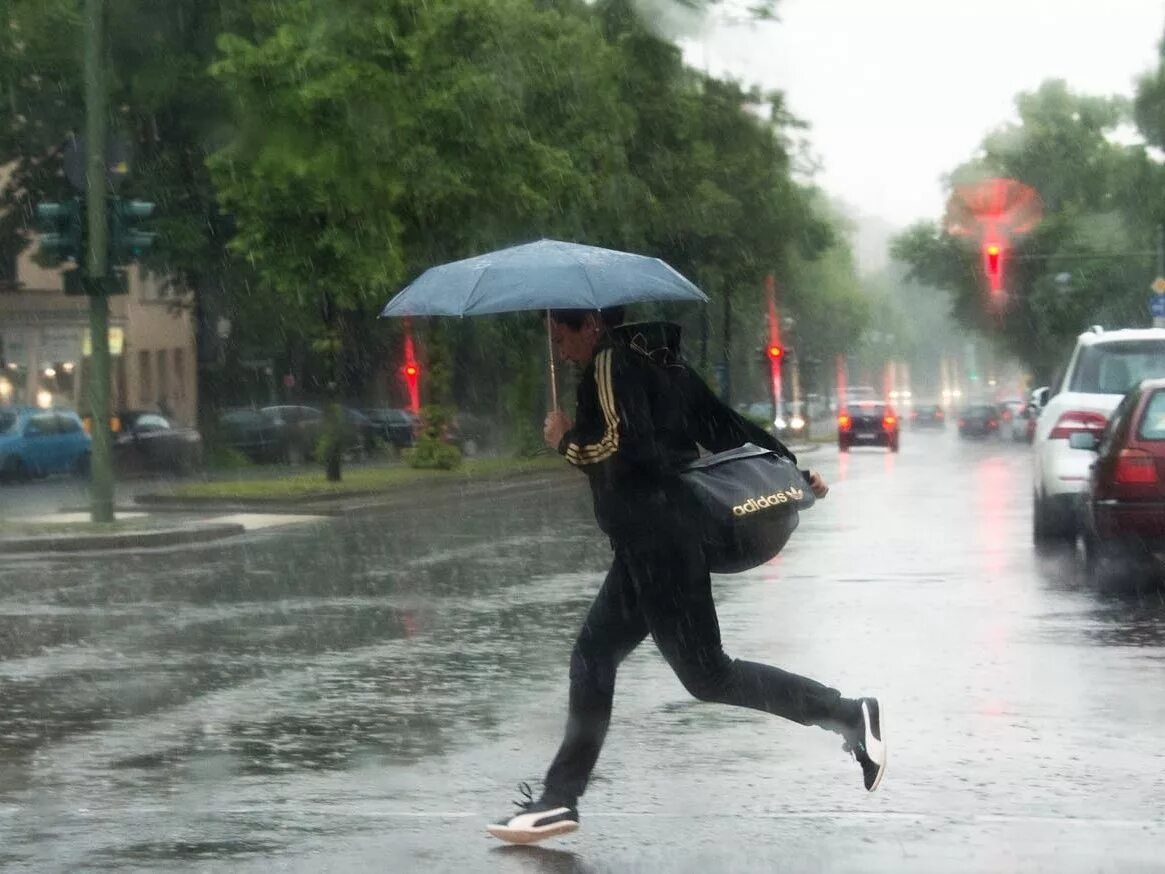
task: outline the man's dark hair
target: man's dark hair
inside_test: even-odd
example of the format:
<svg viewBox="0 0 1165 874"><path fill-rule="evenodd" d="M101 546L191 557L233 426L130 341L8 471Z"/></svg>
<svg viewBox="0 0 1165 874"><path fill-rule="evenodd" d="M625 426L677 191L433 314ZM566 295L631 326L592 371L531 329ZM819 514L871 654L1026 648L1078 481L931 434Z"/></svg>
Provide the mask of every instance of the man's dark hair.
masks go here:
<svg viewBox="0 0 1165 874"><path fill-rule="evenodd" d="M608 329L616 327L623 323L625 315L625 306L615 306L600 310L574 309L554 309L550 311L551 320L564 325L574 331L578 331L583 327L586 317L593 313L598 317L603 327Z"/></svg>

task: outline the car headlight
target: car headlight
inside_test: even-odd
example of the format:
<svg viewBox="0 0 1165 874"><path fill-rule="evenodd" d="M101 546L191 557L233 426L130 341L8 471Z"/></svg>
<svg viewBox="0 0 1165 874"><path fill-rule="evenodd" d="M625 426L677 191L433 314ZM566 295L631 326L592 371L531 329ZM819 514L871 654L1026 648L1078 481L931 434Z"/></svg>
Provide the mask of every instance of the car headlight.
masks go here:
<svg viewBox="0 0 1165 874"><path fill-rule="evenodd" d="M794 416L790 423L792 430L802 430L805 426L805 421L802 417L798 416Z"/></svg>
<svg viewBox="0 0 1165 874"><path fill-rule="evenodd" d="M787 423L785 419L781 417L777 417L774 421L774 427L779 430L783 430L787 427Z"/></svg>

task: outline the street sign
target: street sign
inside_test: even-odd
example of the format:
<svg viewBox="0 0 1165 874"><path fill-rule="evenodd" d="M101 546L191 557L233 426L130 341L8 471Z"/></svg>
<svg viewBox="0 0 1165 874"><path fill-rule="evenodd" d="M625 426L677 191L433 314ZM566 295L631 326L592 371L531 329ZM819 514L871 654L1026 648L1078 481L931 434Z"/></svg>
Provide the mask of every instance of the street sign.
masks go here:
<svg viewBox="0 0 1165 874"><path fill-rule="evenodd" d="M1151 285L1151 288L1154 293L1158 295L1165 295L1165 277L1157 277Z"/></svg>
<svg viewBox="0 0 1165 874"><path fill-rule="evenodd" d="M1155 294L1150 297L1149 304L1150 313L1153 318L1165 318L1165 295L1161 294Z"/></svg>

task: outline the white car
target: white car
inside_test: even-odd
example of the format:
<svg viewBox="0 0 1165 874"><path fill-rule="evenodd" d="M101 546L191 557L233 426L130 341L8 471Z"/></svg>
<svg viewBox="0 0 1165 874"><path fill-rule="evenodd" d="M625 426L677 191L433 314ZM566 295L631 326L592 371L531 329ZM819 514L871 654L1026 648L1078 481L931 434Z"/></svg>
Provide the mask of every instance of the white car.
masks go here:
<svg viewBox="0 0 1165 874"><path fill-rule="evenodd" d="M1037 545L1075 542L1077 503L1087 485L1093 453L1070 448L1069 437L1074 432L1100 432L1125 394L1145 378L1165 377L1165 329L1124 329L1107 332L1097 326L1079 337L1061 382L1039 414L1034 437L1033 538Z"/></svg>

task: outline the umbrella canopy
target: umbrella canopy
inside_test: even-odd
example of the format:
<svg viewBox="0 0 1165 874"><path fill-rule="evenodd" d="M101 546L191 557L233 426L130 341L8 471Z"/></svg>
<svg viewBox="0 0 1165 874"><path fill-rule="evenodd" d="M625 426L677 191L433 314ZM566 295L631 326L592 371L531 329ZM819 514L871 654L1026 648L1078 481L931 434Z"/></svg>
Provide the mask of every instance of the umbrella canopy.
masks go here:
<svg viewBox="0 0 1165 874"><path fill-rule="evenodd" d="M430 268L389 302L380 316L463 316L531 310L570 309L598 310L637 302L658 301L708 302L707 296L688 280L660 259L602 248L552 240L541 240Z"/></svg>

